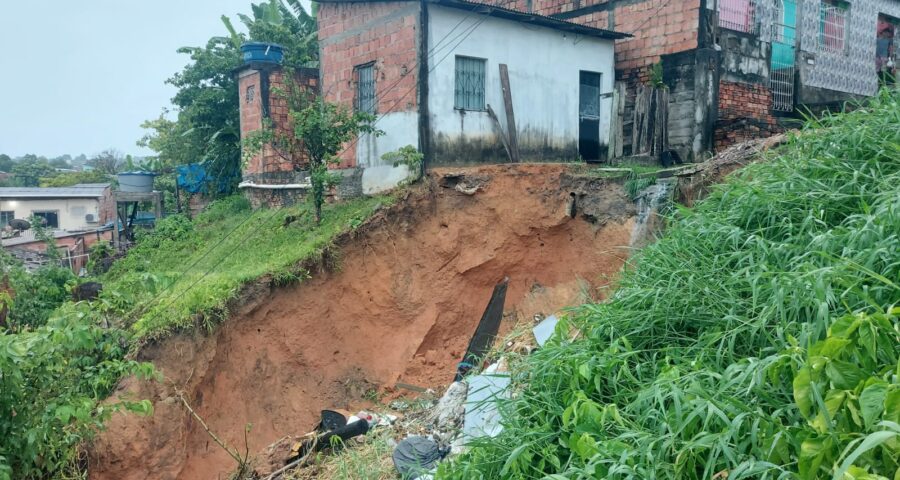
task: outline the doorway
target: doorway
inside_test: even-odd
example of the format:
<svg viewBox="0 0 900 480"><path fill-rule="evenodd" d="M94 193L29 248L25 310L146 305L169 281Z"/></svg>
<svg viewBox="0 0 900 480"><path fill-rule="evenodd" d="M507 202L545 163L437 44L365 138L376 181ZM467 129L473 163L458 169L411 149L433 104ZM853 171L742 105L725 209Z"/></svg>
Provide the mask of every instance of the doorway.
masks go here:
<svg viewBox="0 0 900 480"><path fill-rule="evenodd" d="M587 162L600 162L606 157L601 150L600 123L602 74L588 71L580 71L579 119L579 137L578 148L581 159Z"/></svg>

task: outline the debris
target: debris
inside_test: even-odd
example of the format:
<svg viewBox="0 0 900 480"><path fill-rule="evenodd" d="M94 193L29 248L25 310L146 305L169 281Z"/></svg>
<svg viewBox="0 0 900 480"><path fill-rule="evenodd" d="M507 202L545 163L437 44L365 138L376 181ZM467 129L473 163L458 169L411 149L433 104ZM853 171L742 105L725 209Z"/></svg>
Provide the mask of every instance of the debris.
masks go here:
<svg viewBox="0 0 900 480"><path fill-rule="evenodd" d="M347 425L348 421L344 415L338 412L331 410L321 410L321 420L318 431L325 432L336 430Z"/></svg>
<svg viewBox="0 0 900 480"><path fill-rule="evenodd" d="M295 453L287 462L292 463L298 459L305 457L310 451L321 451L331 447L335 437L343 441L346 441L354 437L365 434L369 431L369 423L365 420L360 420L355 422L349 423L343 427L325 433L321 435L316 435L301 442Z"/></svg>
<svg viewBox="0 0 900 480"><path fill-rule="evenodd" d="M509 278L507 277L495 286L492 296L475 332L471 339L462 361L458 366L455 381L460 381L468 371L475 367L477 362L482 361L493 343L499 329L502 318Z"/></svg>
<svg viewBox="0 0 900 480"><path fill-rule="evenodd" d="M424 474L428 474L446 454L446 450L441 450L436 442L425 436L410 436L399 443L395 449L392 456L394 464L402 479L407 480L421 479Z"/></svg>
<svg viewBox="0 0 900 480"><path fill-rule="evenodd" d="M465 413L463 429L463 438L466 444L479 437L494 437L502 431L501 418L497 405L499 399L506 397L511 381L509 374L495 374L491 375L481 375L473 376L467 379L469 385L467 398L465 404Z"/></svg>
<svg viewBox="0 0 900 480"><path fill-rule="evenodd" d="M432 411L428 422L433 426L436 431L443 432L455 430L461 426L465 411L464 403L465 403L468 390L468 385L464 382L453 382L449 387Z"/></svg>
<svg viewBox="0 0 900 480"><path fill-rule="evenodd" d="M546 342L551 338L559 321L559 320L555 315L551 315L534 327L532 331L539 346L543 347Z"/></svg>
<svg viewBox="0 0 900 480"><path fill-rule="evenodd" d="M72 290L72 298L74 302L85 301L92 301L98 298L103 289L103 285L98 282L88 282L75 286Z"/></svg>
<svg viewBox="0 0 900 480"><path fill-rule="evenodd" d="M455 190L460 193L470 196L475 195L479 190L481 186L467 187L462 184L458 184L455 186Z"/></svg>

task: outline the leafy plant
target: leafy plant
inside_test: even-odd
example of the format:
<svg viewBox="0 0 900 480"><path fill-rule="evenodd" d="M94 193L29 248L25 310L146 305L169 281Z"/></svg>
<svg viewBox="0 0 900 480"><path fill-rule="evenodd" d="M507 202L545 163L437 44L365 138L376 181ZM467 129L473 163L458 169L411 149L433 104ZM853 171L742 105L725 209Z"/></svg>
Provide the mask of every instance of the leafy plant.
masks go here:
<svg viewBox="0 0 900 480"><path fill-rule="evenodd" d="M503 404L505 431L496 438L478 442L462 457L441 469L437 478L466 479L585 478L730 479L896 479L900 449L898 425L900 314L900 260L900 95L885 90L853 112L810 121L806 129L764 162L745 168L692 210L682 209L663 239L637 253L619 280L619 288L607 303L584 305L572 313L549 343L529 357L514 375L517 395ZM577 341L564 334L572 327L581 332Z"/></svg>
<svg viewBox="0 0 900 480"><path fill-rule="evenodd" d="M294 76L290 71L285 74L287 89L279 93L287 100L291 131L287 132L268 123L261 129L244 139L244 157L251 157L261 152L266 146L270 146L286 160L299 166L301 162L307 162L310 175L312 199L316 221L321 222L326 190L337 182L338 178L329 169L329 165L337 165L344 146L361 134L380 135L384 133L374 128L375 116L364 112L353 111L341 105L330 103L309 92L292 80Z"/></svg>
<svg viewBox="0 0 900 480"><path fill-rule="evenodd" d="M115 331L105 330L94 325L83 308L73 308L34 330L11 335L0 334L0 444L0 480L47 478L58 473L72 461L75 447L93 435L115 411L130 411L145 414L151 412L151 402L122 400L99 405L99 401L107 396L122 375L135 374L142 378L152 378L155 374L152 365L122 360L121 335Z"/></svg>
<svg viewBox="0 0 900 480"><path fill-rule="evenodd" d="M390 163L395 167L405 165L416 180L422 175L422 163L424 159L424 155L415 147L411 145L406 145L398 150L386 153L382 157L383 160Z"/></svg>

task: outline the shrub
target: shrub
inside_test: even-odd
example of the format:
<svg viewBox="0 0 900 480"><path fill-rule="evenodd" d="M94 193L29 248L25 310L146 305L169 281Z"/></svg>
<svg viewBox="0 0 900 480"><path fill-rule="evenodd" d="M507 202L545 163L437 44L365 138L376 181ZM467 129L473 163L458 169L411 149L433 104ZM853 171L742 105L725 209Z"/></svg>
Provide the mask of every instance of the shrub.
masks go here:
<svg viewBox="0 0 900 480"><path fill-rule="evenodd" d="M122 338L118 332L102 329L93 324L83 308L73 308L32 331L15 334L0 334L0 480L49 478L60 473L74 458L76 446L93 435L115 411L125 410L149 414L151 407L150 401L120 402L98 405L99 401L107 396L122 375L133 374L148 378L154 375L152 365L123 360Z"/></svg>
<svg viewBox="0 0 900 480"><path fill-rule="evenodd" d="M504 406L506 429L499 437L480 443L451 465L442 467L439 478L468 479L506 478L804 479L895 479L900 457L900 381L898 374L900 335L900 258L900 96L884 92L854 112L814 121L767 162L749 167L692 210L683 210L663 239L635 255L608 303L579 306L549 344L527 359L527 367L516 373L517 395ZM582 331L581 341L569 341L569 326Z"/></svg>

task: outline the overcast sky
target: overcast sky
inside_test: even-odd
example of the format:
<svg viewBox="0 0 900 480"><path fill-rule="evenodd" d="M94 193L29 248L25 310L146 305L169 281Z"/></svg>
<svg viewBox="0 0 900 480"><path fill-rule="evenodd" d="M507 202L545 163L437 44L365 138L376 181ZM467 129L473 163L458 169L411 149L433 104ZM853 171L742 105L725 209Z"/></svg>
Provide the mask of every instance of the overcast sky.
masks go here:
<svg viewBox="0 0 900 480"><path fill-rule="evenodd" d="M250 13L250 0L0 0L0 152L15 156L31 153L48 156L85 153L89 156L107 148L114 148L129 154L149 154L134 144L144 133L139 126L142 121L158 116L162 108L169 105L175 90L163 82L187 63L187 56L175 52L180 46L201 46L212 36L227 34L219 18L226 13L238 24L235 13Z"/></svg>

